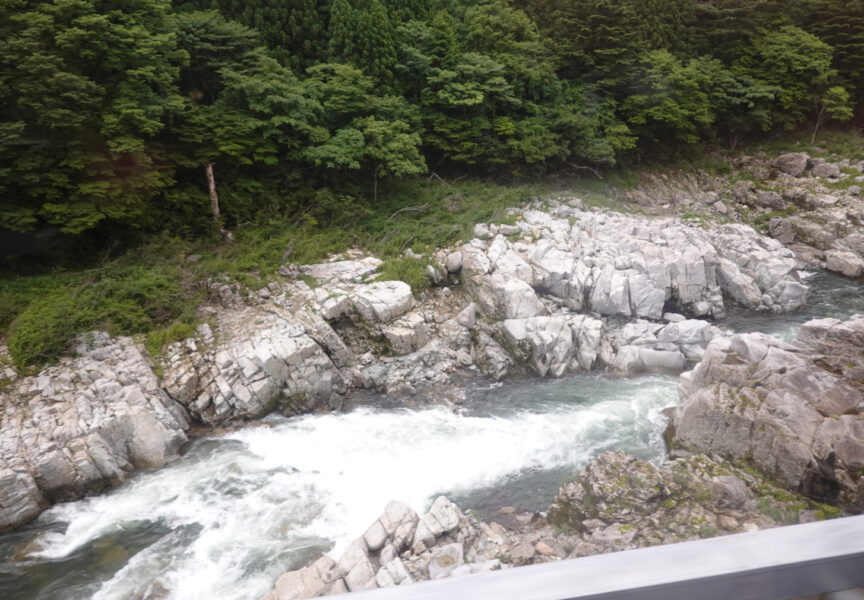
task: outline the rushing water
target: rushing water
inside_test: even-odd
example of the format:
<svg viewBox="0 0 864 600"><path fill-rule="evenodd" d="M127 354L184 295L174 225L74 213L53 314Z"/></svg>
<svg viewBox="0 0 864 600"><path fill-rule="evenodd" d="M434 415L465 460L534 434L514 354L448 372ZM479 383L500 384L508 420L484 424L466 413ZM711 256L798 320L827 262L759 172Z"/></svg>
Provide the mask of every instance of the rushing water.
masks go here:
<svg viewBox="0 0 864 600"><path fill-rule="evenodd" d="M36 523L0 537L0 597L4 600L120 600L150 598L191 599L258 599L281 572L302 565L325 550L336 554L377 516L390 499L400 499L420 512L441 492L488 517L504 504L543 510L564 478L572 475L593 456L606 449L623 449L650 461L663 459L663 408L677 403L676 378L655 376L624 379L589 375L553 380L528 380L502 385L467 383L465 402L456 410L440 407L405 409L386 406L386 398L374 399L346 413L269 419L266 423L221 436L196 439L180 461L156 471L140 473L105 495L56 506L42 515ZM809 279L813 290L807 310L784 316L733 314L719 326L737 331L761 331L791 339L800 323L814 317L845 317L864 310L861 286L824 273Z"/></svg>
<svg viewBox="0 0 864 600"><path fill-rule="evenodd" d="M0 598L128 599L166 592L169 599L254 599L263 595L280 572L297 566L324 550L337 552L374 520L390 499L401 499L419 511L427 507L431 498L440 493L492 510L503 504L520 504L526 508L542 508L553 496L564 474L572 474L594 454L609 448L624 449L651 460L663 456L661 409L675 403L675 378L651 377L623 380L586 376L468 389L466 402L456 411L441 407L412 410L361 406L348 413L270 419L266 425L247 428L222 437L197 440L180 461L154 472L142 473L105 495L57 506L42 515L36 524L7 537L0 559L8 564L3 568ZM40 548L35 554L16 562L9 556L35 535ZM514 492L495 497L491 490L509 488Z"/></svg>

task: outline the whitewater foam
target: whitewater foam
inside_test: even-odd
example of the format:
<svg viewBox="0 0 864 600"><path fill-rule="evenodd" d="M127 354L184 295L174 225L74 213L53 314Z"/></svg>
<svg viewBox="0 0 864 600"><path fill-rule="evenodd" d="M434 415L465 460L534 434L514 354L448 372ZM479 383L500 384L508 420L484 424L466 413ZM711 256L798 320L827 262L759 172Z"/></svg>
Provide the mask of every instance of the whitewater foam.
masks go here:
<svg viewBox="0 0 864 600"><path fill-rule="evenodd" d="M658 377L622 380L585 377L485 390L486 399L458 412L440 406L419 410L384 410L366 406L345 414L310 415L293 419L273 418L266 424L197 442L184 459L158 471L142 474L107 495L55 507L43 515L43 520L69 523L65 533L47 533L42 557L59 559L106 535L141 526L142 521L165 525L172 531L134 556L91 596L98 600L138 597L147 590L160 589L172 600L214 597L225 599L258 599L282 571L299 566L325 549L336 556L376 518L389 500L398 499L422 512L436 494L459 493L494 485L523 471L571 467L575 470L597 453L608 448L626 449L651 460L663 457L661 409L675 402L675 379Z"/></svg>

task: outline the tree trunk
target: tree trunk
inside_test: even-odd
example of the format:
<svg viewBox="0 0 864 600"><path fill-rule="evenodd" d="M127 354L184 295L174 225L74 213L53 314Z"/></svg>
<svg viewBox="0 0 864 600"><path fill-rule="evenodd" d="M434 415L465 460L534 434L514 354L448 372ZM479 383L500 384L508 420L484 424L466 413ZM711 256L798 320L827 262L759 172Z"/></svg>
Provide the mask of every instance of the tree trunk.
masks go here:
<svg viewBox="0 0 864 600"><path fill-rule="evenodd" d="M815 127L811 139L811 145L814 143L817 135L817 133L821 126L827 120L825 107L822 103L818 108L815 124Z"/></svg>
<svg viewBox="0 0 864 600"><path fill-rule="evenodd" d="M377 183L378 179L377 174L377 162L373 170L373 202L377 202Z"/></svg>
<svg viewBox="0 0 864 600"><path fill-rule="evenodd" d="M216 190L214 171L213 169L214 163L212 162L208 162L205 167L208 184L211 207L214 222L218 225L220 224L220 211L218 198Z"/></svg>

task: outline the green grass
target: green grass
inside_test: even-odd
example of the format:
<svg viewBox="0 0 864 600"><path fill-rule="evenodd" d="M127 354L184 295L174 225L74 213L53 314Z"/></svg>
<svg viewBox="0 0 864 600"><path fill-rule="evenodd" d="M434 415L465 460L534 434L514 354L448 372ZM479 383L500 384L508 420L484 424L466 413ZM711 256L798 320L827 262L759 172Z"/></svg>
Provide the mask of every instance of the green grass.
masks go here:
<svg viewBox="0 0 864 600"><path fill-rule="evenodd" d="M379 269L380 276L377 278L382 281L391 280L398 280L409 284L415 296L419 295L422 291L430 287L430 281L426 271L426 266L429 264L427 260L423 260L407 257L387 259Z"/></svg>
<svg viewBox="0 0 864 600"><path fill-rule="evenodd" d="M169 345L176 342L194 335L196 328L193 322L174 321L169 325L157 329L153 329L148 332L145 338L145 346L152 357L158 356Z"/></svg>
<svg viewBox="0 0 864 600"><path fill-rule="evenodd" d="M26 371L54 361L68 352L76 335L99 328L117 336L143 334L148 351L157 356L167 344L193 333L197 308L207 301L207 282L219 278L233 280L254 291L268 284L285 263L310 264L355 247L383 258L380 278L406 280L416 295L430 285L425 269L429 261L404 258L406 248L427 257L438 248L452 246L469 239L477 222L513 223L506 209L521 206L532 200L566 192L582 198L587 205L623 210L621 190L635 186L640 174L621 169L603 174L603 180L592 177L562 179L550 178L548 183L500 183L475 180L446 181L421 178L389 182L382 186L377 203L342 197L334 200L331 221L322 223L307 215L264 216L257 222L232 227L233 243L225 244L218 236L191 240L159 234L115 257L101 257L77 269L19 269L0 272L0 331L17 367Z"/></svg>
<svg viewBox="0 0 864 600"><path fill-rule="evenodd" d="M34 290L32 299L18 313L10 324L6 342L15 365L23 369L53 361L69 351L76 336L86 331L103 330L115 335L145 333L169 323L191 323L194 319L194 307L201 303L202 293L194 286L183 286L183 275L178 266L169 264L161 266L115 265L90 273L78 280L70 280L39 292Z"/></svg>
<svg viewBox="0 0 864 600"><path fill-rule="evenodd" d="M781 217L785 218L793 215L796 211L796 207L793 205L789 205L786 209L772 211L758 216L752 219L752 224L755 229L762 232L766 231L770 220L775 217Z"/></svg>

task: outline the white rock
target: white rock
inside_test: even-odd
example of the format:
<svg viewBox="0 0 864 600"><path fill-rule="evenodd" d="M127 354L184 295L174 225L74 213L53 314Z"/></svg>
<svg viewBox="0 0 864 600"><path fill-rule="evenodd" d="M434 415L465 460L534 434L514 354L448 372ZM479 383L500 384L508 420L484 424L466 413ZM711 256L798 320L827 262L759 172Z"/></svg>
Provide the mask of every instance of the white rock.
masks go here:
<svg viewBox="0 0 864 600"><path fill-rule="evenodd" d="M450 576L453 571L464 564L463 549L462 544L458 543L453 543L437 548L433 551L428 563L429 576L431 580L441 579Z"/></svg>
<svg viewBox="0 0 864 600"><path fill-rule="evenodd" d="M860 257L852 252L840 251L830 251L826 253L826 266L827 270L841 273L846 277L855 278L861 277L864 272L864 260Z"/></svg>
<svg viewBox="0 0 864 600"><path fill-rule="evenodd" d="M401 281L383 281L359 286L355 289L352 298L354 308L366 321L388 323L409 311L413 305L413 297L410 286L406 283Z"/></svg>

